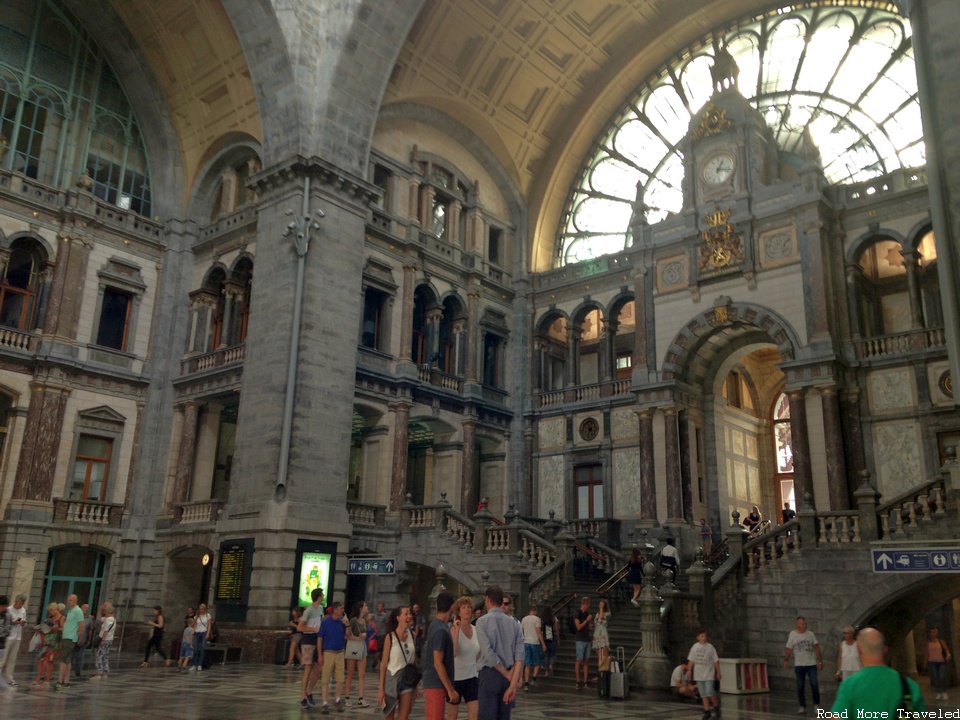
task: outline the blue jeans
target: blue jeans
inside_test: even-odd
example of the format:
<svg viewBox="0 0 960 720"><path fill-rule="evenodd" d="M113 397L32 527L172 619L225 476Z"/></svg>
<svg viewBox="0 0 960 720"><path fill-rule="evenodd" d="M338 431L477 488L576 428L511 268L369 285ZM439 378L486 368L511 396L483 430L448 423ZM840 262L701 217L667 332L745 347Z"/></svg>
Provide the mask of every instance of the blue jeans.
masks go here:
<svg viewBox="0 0 960 720"><path fill-rule="evenodd" d="M194 635L194 647L193 666L200 668L202 665L206 643L206 632L196 632Z"/></svg>
<svg viewBox="0 0 960 720"><path fill-rule="evenodd" d="M932 685L936 693L942 693L946 692L946 663L940 662L929 662L928 667Z"/></svg>
<svg viewBox="0 0 960 720"><path fill-rule="evenodd" d="M797 694L800 707L806 707L805 694L805 684L804 679L809 678L813 699L814 705L820 706L820 695L818 681L818 672L817 665L808 665L806 666L795 666L795 670L797 683Z"/></svg>
<svg viewBox="0 0 960 720"><path fill-rule="evenodd" d="M478 680L478 716L484 720L510 720L514 702L508 704L504 702L503 697L510 685L509 681L493 668L484 667L480 669Z"/></svg>

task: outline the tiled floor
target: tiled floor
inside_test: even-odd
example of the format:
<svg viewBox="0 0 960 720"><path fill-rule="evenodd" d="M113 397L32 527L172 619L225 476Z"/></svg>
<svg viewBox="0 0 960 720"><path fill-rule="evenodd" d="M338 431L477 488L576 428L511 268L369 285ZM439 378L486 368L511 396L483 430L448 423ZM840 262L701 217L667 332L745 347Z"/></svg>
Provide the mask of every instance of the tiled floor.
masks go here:
<svg viewBox="0 0 960 720"><path fill-rule="evenodd" d="M279 720L320 717L319 707L304 712L298 707L300 671L274 666L234 665L215 667L207 672L178 674L174 668L154 667L140 671L131 657L129 668L126 662L106 682L75 681L68 690L30 687L25 671L17 675L22 684L16 688L0 687L0 718L69 718L73 720ZM672 702L661 695L635 691L627 702L600 700L594 691L576 692L571 682L569 687L549 689L540 687L521 694L513 717L517 720L673 719L698 720L703 713L697 705ZM795 701L788 695L758 695L741 697L722 695L722 707L724 720L773 720L797 717ZM382 716L378 709L352 707L340 715L333 711L330 719L357 720ZM376 674L368 672L365 695L369 701L376 701ZM415 704L412 718L423 718L422 703Z"/></svg>

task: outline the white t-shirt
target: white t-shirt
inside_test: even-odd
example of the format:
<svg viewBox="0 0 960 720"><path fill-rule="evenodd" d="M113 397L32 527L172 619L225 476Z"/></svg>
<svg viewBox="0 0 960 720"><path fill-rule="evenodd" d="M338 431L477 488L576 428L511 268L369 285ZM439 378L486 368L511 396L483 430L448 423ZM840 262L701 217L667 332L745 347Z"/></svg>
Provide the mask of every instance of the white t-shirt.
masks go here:
<svg viewBox="0 0 960 720"><path fill-rule="evenodd" d="M209 630L210 616L207 612L203 614L195 616L195 633L205 633Z"/></svg>
<svg viewBox="0 0 960 720"><path fill-rule="evenodd" d="M525 644L540 644L540 639L536 630L541 627L541 619L537 616L528 614L521 622Z"/></svg>
<svg viewBox="0 0 960 720"><path fill-rule="evenodd" d="M18 611L12 604L8 608L8 614L10 615L11 627L8 639L10 641L22 640L22 633L23 625L17 624L17 621L24 621L26 617L26 610L25 606L20 608Z"/></svg>
<svg viewBox="0 0 960 720"><path fill-rule="evenodd" d="M862 668L856 643L848 644L842 641L841 646L841 671L847 673L855 673Z"/></svg>
<svg viewBox="0 0 960 720"><path fill-rule="evenodd" d="M677 687L682 684L690 683L691 681L690 673L685 670L685 664L676 666L672 674L670 682L671 687Z"/></svg>
<svg viewBox="0 0 960 720"><path fill-rule="evenodd" d="M719 657L713 645L709 643L703 643L697 642L692 647L688 654L688 661L694 662L693 671L693 677L694 681L707 681L715 679L715 663L719 662Z"/></svg>
<svg viewBox="0 0 960 720"><path fill-rule="evenodd" d="M104 642L111 642L114 638L116 623L114 616L104 616L101 622L100 634Z"/></svg>
<svg viewBox="0 0 960 720"><path fill-rule="evenodd" d="M817 665L817 660L814 647L819 644L814 633L808 630L801 634L795 630L790 632L786 645L786 648L792 649L795 666L813 666Z"/></svg>

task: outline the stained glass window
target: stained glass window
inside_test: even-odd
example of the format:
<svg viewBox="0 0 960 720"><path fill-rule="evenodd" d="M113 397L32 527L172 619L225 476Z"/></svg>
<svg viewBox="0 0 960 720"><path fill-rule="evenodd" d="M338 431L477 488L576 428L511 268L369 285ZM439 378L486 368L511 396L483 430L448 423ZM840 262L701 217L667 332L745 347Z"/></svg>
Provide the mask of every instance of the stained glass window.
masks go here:
<svg viewBox="0 0 960 720"><path fill-rule="evenodd" d="M572 191L561 223L556 262L561 265L623 250L632 244L629 228L638 194L642 193L649 223L659 222L682 209L683 160L678 147L694 117L712 95L711 69L715 44L727 49L739 65L739 89L764 117L782 151L798 152L804 128L808 128L820 151L828 181L835 184L864 181L904 167L921 167L925 157L909 21L896 14L893 3L849 0L845 5L832 0L783 9L719 30L683 52L675 62L662 68L621 108L599 138Z"/></svg>

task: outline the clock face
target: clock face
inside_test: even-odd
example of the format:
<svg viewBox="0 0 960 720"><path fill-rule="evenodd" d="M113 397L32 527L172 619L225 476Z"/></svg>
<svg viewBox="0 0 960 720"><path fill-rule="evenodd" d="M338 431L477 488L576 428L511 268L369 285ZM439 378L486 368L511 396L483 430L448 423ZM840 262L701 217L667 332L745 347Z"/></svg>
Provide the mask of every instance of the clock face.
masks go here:
<svg viewBox="0 0 960 720"><path fill-rule="evenodd" d="M580 425L579 430L581 438L585 441L592 441L599 435L599 425L596 419L592 418L586 418Z"/></svg>
<svg viewBox="0 0 960 720"><path fill-rule="evenodd" d="M703 178L708 184L715 185L721 184L725 182L733 175L735 164L734 157L727 153L720 153L710 158L705 164L703 168Z"/></svg>

